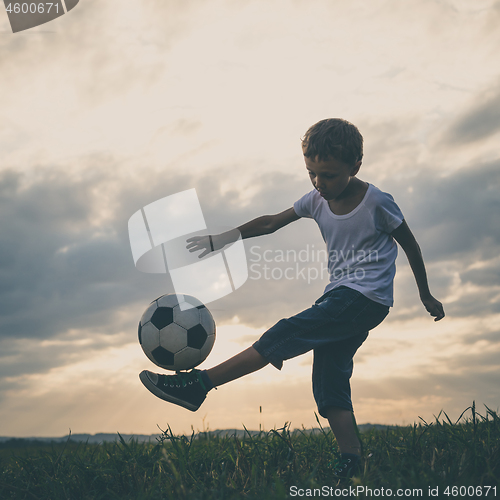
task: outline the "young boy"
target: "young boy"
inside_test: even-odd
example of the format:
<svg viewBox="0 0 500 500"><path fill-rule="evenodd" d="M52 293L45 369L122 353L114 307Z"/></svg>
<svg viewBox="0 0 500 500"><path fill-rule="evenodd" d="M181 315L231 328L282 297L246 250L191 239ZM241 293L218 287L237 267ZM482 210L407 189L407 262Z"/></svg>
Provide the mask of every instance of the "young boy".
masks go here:
<svg viewBox="0 0 500 500"><path fill-rule="evenodd" d="M315 124L306 133L302 141L305 164L314 189L294 203L293 207L278 214L259 217L237 228L243 239L271 233L302 217L315 218L327 246L330 281L321 297L308 309L290 318L281 320L267 331L252 346L214 368L169 376L143 371L140 376L142 383L158 397L196 412L209 390L262 368L270 363L280 370L284 361L309 351L314 350L313 375L313 391L320 415L327 418L341 450L341 462L335 473L340 477L352 475L359 465L361 446L356 433L349 380L352 374L354 354L367 337L369 332L384 320L393 304L393 282L398 242L406 253L424 306L437 322L444 317L443 305L430 294L420 249L392 196L357 178L363 155L363 138L355 126L342 119L326 119ZM204 250L201 257L235 240L235 230L220 235L189 238L189 252Z"/></svg>

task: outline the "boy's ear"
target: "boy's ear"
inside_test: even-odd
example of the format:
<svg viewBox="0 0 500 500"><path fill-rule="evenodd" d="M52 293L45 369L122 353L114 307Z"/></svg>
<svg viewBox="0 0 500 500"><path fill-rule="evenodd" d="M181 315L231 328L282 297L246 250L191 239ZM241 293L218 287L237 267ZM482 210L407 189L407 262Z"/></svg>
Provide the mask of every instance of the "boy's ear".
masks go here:
<svg viewBox="0 0 500 500"><path fill-rule="evenodd" d="M360 161L356 162L353 166L351 170L351 176L355 176L359 171L360 167L362 163L361 159Z"/></svg>

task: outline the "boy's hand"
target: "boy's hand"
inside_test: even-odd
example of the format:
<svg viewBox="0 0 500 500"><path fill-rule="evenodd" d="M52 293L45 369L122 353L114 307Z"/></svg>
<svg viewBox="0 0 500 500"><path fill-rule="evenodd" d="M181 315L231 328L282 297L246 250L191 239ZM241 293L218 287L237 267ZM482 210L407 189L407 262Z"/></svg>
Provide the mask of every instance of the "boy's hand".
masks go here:
<svg viewBox="0 0 500 500"><path fill-rule="evenodd" d="M201 250L205 250L197 258L201 258L215 250L214 243L214 237L210 235L205 236L199 236L191 237L185 241L189 243L186 247L190 253Z"/></svg>
<svg viewBox="0 0 500 500"><path fill-rule="evenodd" d="M426 309L430 314L431 316L435 317L434 321L438 321L442 319L445 315L443 305L436 299L431 295L427 295L429 296L421 297L422 302Z"/></svg>

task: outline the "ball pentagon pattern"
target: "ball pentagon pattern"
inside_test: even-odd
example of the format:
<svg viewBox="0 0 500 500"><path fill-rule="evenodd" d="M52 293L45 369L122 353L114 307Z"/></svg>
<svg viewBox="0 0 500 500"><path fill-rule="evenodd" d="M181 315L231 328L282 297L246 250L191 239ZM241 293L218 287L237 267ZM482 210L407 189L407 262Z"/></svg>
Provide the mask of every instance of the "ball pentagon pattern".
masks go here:
<svg viewBox="0 0 500 500"><path fill-rule="evenodd" d="M158 366L168 370L178 371L192 369L205 360L211 351L215 341L216 333L216 328L214 320L208 308L196 298L188 295L174 294L168 294L160 297L152 302L146 309L139 322L138 335L140 344L147 357Z"/></svg>

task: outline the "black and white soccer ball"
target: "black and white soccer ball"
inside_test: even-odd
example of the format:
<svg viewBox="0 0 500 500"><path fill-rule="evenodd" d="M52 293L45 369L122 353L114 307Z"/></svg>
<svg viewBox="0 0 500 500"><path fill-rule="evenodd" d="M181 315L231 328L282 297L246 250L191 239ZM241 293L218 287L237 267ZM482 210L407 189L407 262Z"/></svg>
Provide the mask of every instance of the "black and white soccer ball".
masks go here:
<svg viewBox="0 0 500 500"><path fill-rule="evenodd" d="M160 297L152 302L145 311L139 323L138 331L139 341L146 356L156 365L168 370L178 371L192 369L205 360L211 351L215 341L216 333L216 327L212 315L206 306L196 298L189 295L175 294L168 294Z"/></svg>

